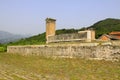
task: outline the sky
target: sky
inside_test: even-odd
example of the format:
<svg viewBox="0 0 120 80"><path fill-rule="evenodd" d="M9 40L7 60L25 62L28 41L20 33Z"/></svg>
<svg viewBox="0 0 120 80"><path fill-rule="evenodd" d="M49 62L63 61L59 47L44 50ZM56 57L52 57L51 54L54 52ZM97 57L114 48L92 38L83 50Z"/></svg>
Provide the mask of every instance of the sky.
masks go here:
<svg viewBox="0 0 120 80"><path fill-rule="evenodd" d="M45 20L47 17L56 19L56 29L63 29L63 28L67 29L76 28L74 29L79 29L83 27L87 27L92 25L98 21L103 20L107 18L115 18L120 19L120 0L0 0L0 30L10 32L16 34L30 34L34 35L39 34L45 32Z"/></svg>

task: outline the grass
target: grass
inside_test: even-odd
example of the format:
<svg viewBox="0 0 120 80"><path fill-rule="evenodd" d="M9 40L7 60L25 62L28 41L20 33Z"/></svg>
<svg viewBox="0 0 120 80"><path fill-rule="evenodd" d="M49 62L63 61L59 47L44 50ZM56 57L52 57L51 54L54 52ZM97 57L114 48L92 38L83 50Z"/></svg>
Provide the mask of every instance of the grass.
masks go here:
<svg viewBox="0 0 120 80"><path fill-rule="evenodd" d="M78 58L74 59L76 58L71 59L69 58L46 58L42 56L24 56L16 54L0 53L0 80L35 80L120 80L120 62L115 62L107 61L101 60L103 61L87 60L86 60Z"/></svg>

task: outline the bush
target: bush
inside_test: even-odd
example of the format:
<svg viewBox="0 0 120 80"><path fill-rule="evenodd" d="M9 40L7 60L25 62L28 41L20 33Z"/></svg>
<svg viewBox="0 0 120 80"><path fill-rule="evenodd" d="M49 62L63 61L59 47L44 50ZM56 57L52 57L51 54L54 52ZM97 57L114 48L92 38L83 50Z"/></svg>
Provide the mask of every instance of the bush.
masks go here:
<svg viewBox="0 0 120 80"><path fill-rule="evenodd" d="M0 52L5 52L5 48L4 47L0 47Z"/></svg>

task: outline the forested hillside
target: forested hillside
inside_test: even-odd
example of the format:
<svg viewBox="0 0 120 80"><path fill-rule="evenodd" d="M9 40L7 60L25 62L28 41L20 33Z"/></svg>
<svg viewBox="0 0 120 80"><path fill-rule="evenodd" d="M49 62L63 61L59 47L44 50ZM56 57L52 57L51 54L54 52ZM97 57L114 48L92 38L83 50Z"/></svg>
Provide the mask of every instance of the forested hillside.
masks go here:
<svg viewBox="0 0 120 80"><path fill-rule="evenodd" d="M41 33L43 34L39 34L28 38L22 39L18 41L14 42L10 42L9 45L28 45L41 44L45 44L46 40L45 37L45 33ZM75 33L79 31L80 30L74 29L62 29L60 30L56 30L56 35L70 33Z"/></svg>
<svg viewBox="0 0 120 80"><path fill-rule="evenodd" d="M81 30L83 30L93 28L96 32L96 38L100 37L102 34L106 34L111 32L114 31L120 31L120 19L116 19L108 18L109 19L102 20L96 23L91 26L86 28L76 29L66 29L56 30L56 35L70 33L75 33ZM34 36L28 38L22 39L16 42L12 42L8 44L10 45L26 45L41 44L45 44L46 39L45 38L45 33L44 33Z"/></svg>
<svg viewBox="0 0 120 80"><path fill-rule="evenodd" d="M120 19L116 19L108 18L104 20L102 20L87 28L93 28L96 32L96 38L100 37L102 34L106 34L111 32L114 31L120 31Z"/></svg>

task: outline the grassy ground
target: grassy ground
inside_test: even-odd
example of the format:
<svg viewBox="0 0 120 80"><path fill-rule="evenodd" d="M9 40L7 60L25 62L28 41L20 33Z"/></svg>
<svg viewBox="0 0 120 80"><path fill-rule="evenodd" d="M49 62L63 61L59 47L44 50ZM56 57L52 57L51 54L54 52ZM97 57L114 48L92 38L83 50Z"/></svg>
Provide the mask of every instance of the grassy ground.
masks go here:
<svg viewBox="0 0 120 80"><path fill-rule="evenodd" d="M14 54L0 53L0 80L120 80L120 62L103 61L87 60L81 59L77 59L59 58L47 58L39 56L26 56L18 55Z"/></svg>

